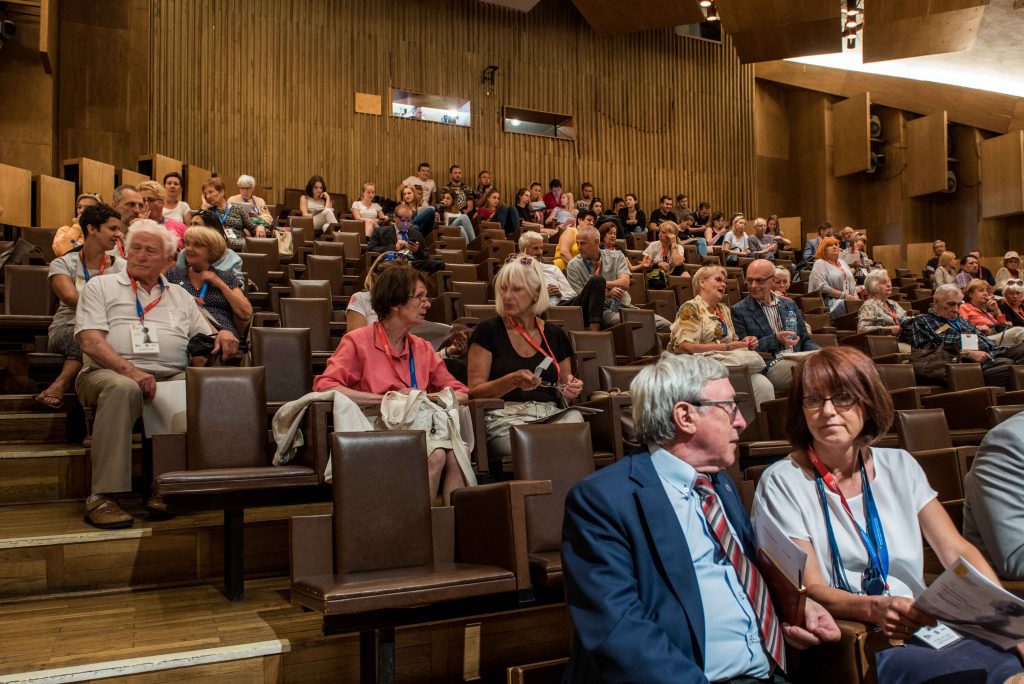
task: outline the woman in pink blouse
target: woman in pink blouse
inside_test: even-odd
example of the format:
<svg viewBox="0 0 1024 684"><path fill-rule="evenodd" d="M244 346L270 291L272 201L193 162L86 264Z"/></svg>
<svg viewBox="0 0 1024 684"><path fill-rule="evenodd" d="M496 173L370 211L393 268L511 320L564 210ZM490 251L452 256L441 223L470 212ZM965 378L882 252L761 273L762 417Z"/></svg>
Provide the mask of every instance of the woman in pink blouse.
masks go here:
<svg viewBox="0 0 1024 684"><path fill-rule="evenodd" d="M999 345L1012 346L1024 340L1024 327L1011 327L993 295L991 286L985 281L978 279L972 279L964 288L964 302L960 305L959 314L977 328L991 340Z"/></svg>
<svg viewBox="0 0 1024 684"><path fill-rule="evenodd" d="M452 376L429 342L410 333L413 328L423 322L430 303L424 274L408 266L388 268L375 280L371 294L372 306L379 320L344 335L337 349L328 362L325 372L314 379L313 392L336 389L360 406L379 406L385 394L390 391L407 393L411 388L434 392L451 387L460 403L468 399L468 388ZM451 492L467 484L453 450L436 449L427 456L432 494L436 493L440 483L445 504L449 501Z"/></svg>

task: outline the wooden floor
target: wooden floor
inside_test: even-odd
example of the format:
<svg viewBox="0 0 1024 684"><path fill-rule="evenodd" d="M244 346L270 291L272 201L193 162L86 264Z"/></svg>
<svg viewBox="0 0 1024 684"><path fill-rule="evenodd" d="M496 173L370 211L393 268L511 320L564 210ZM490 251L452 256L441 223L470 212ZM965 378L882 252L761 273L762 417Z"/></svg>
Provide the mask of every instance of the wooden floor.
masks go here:
<svg viewBox="0 0 1024 684"><path fill-rule="evenodd" d="M105 681L354 682L358 676L358 641L356 635L321 636L321 617L289 605L286 578L248 581L246 602L231 603L212 585L62 599L51 599L0 605L0 682ZM502 681L507 666L561 657L568 653L569 626L564 604L399 629L395 640L399 682L447 682L479 679Z"/></svg>

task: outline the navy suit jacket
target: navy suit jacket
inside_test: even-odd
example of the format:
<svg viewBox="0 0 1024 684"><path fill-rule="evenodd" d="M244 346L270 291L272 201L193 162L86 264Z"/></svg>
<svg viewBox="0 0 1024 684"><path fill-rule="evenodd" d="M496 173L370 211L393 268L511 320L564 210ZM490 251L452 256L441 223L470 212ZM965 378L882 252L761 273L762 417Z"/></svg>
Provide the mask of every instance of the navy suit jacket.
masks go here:
<svg viewBox="0 0 1024 684"><path fill-rule="evenodd" d="M573 652L563 681L577 683L612 682L677 683L707 682L703 672L706 629L702 602L689 548L675 512L647 452L625 458L597 472L574 486L567 496L563 529L562 559L567 598L575 628ZM733 482L723 471L711 477L730 523L748 555L754 550L752 525Z"/></svg>
<svg viewBox="0 0 1024 684"><path fill-rule="evenodd" d="M730 309L737 336L741 339L748 336L758 337L758 352L776 353L781 350L781 346L760 304L748 295ZM797 317L799 341L794 348L795 351L809 351L819 349L818 345L811 341L806 329L806 325L801 312L795 301L786 297L780 297L780 303L783 320L789 311L795 312Z"/></svg>

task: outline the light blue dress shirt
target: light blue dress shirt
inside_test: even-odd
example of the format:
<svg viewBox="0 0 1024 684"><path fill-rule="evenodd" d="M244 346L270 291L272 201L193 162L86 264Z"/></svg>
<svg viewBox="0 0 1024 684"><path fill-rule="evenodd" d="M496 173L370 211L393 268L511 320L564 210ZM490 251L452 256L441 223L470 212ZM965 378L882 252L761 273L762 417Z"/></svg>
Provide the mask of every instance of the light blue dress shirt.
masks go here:
<svg viewBox="0 0 1024 684"><path fill-rule="evenodd" d="M693 467L663 449L652 447L650 458L675 512L691 555L700 591L706 627L704 663L705 674L712 683L743 676L767 679L771 672L770 663L762 647L757 618L733 567L707 523L700 502L700 497L692 488L698 472Z"/></svg>

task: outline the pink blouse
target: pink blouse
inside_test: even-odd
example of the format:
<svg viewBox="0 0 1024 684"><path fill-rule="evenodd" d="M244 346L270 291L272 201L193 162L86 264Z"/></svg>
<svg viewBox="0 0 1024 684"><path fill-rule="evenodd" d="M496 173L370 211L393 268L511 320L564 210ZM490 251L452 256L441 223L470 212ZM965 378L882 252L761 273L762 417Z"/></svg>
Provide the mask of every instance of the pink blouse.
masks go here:
<svg viewBox="0 0 1024 684"><path fill-rule="evenodd" d="M960 304L959 314L974 326L979 328L985 326L990 327L999 324L1003 324L1007 323L1005 315L1001 313L994 317L990 312L978 308L967 302Z"/></svg>
<svg viewBox="0 0 1024 684"><path fill-rule="evenodd" d="M401 355L393 356L382 344L380 336L380 323L374 323L345 334L336 350L329 360L324 373L314 378L313 391L318 392L340 386L355 390L378 394L411 386L409 354L412 349L418 389L435 392L447 387L456 392L468 393L469 389L451 375L428 341L411 334L407 335L407 344Z"/></svg>

